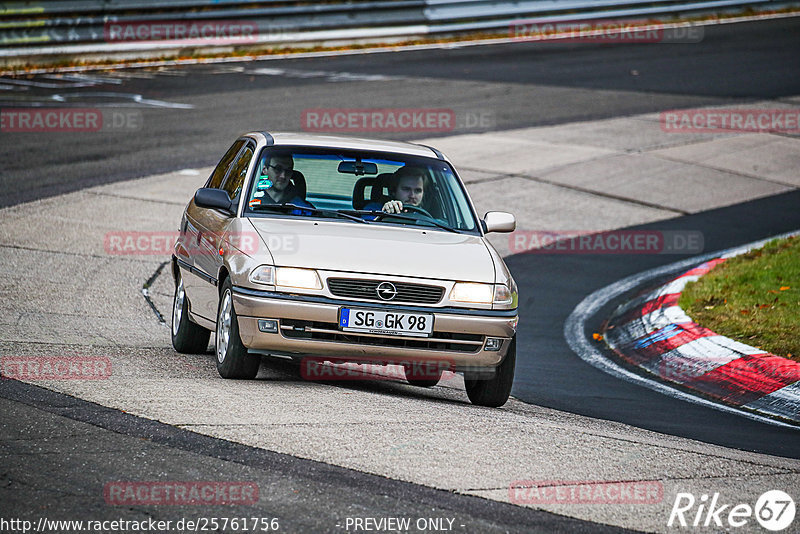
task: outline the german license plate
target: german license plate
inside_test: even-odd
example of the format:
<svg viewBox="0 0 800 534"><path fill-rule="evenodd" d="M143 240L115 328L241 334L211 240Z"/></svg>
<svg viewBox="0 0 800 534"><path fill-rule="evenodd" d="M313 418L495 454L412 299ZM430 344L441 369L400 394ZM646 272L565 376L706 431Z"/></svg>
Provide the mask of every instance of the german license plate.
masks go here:
<svg viewBox="0 0 800 534"><path fill-rule="evenodd" d="M434 318L432 314L424 314L393 311L383 311L367 309L347 308L340 308L339 325L343 331L359 332L376 334L419 337L428 337L432 334Z"/></svg>

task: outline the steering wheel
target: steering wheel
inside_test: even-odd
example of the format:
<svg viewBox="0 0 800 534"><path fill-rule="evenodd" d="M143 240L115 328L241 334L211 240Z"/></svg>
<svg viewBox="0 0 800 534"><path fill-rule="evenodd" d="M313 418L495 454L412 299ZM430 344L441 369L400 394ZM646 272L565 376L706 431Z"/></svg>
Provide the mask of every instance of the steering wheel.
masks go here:
<svg viewBox="0 0 800 534"><path fill-rule="evenodd" d="M411 212L415 212L433 219L433 217L428 211L423 208L415 206L408 205L404 205L402 210L410 210Z"/></svg>

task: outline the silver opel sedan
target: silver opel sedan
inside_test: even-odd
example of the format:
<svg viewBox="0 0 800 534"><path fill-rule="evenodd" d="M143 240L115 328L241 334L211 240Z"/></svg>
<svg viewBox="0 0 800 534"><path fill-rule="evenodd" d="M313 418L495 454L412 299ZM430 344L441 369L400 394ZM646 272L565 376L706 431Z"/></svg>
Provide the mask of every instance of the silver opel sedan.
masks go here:
<svg viewBox="0 0 800 534"><path fill-rule="evenodd" d="M489 232L511 232L516 227L513 214L489 211L479 220L465 187L447 158L435 148L415 144L304 134L251 132L236 140L185 209L172 260L175 289L171 330L173 347L180 352L204 352L214 331L217 370L222 377L252 379L258 374L261 355L338 364L403 365L407 382L427 388L437 383L445 371L463 373L468 397L476 405L498 407L507 401L514 377L518 290L508 268L484 235Z"/></svg>

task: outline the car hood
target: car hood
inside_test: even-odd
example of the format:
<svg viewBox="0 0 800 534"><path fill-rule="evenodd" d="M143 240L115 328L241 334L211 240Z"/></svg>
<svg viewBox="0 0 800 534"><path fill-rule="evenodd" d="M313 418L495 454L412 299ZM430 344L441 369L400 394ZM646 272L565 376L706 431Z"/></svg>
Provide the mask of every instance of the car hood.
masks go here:
<svg viewBox="0 0 800 534"><path fill-rule="evenodd" d="M251 222L271 254L275 265L310 268L325 270L492 283L496 280L494 263L482 237L441 231L433 228L392 226L373 223L365 224L343 221L270 218L249 218Z"/></svg>

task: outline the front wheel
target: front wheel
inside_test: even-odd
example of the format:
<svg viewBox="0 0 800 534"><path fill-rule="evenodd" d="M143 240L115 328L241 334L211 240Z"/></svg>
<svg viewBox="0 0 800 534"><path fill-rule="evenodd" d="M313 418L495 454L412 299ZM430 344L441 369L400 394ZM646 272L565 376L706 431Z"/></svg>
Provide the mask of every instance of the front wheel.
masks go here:
<svg viewBox="0 0 800 534"><path fill-rule="evenodd" d="M218 309L215 345L216 364L219 374L224 378L231 378L250 379L255 378L258 372L261 357L249 354L242 342L239 333L238 320L234 309L232 297L232 285L230 279L226 278L223 284Z"/></svg>
<svg viewBox="0 0 800 534"><path fill-rule="evenodd" d="M189 319L188 308L188 300L186 296L182 279L178 274L173 304L171 335L172 344L175 350L181 353L188 353L193 354L205 352L208 346L211 332L207 329L193 322Z"/></svg>
<svg viewBox="0 0 800 534"><path fill-rule="evenodd" d="M516 355L516 337L513 337L505 357L501 363L497 368L493 378L489 379L469 379L465 377L465 384L468 397L472 403L479 406L494 407L498 407L504 405L508 400L511 390L514 376Z"/></svg>

